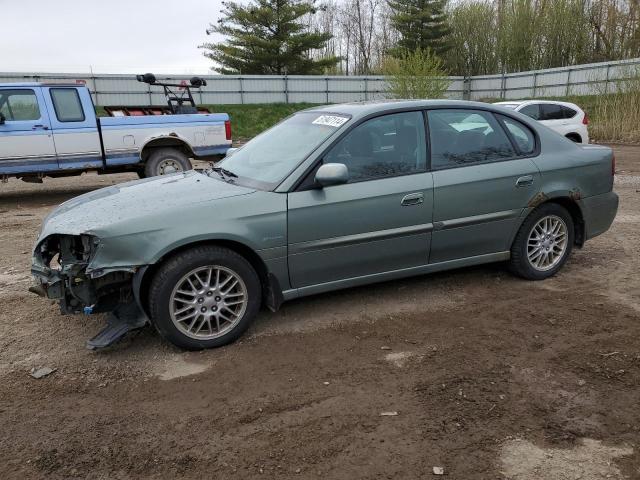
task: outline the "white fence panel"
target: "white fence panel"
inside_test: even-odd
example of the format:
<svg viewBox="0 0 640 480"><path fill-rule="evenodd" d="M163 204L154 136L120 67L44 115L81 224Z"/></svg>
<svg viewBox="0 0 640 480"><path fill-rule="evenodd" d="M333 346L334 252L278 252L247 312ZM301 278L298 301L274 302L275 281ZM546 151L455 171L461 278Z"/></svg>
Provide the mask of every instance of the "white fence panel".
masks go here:
<svg viewBox="0 0 640 480"><path fill-rule="evenodd" d="M261 76L257 75L243 76L205 75L208 85L192 91L197 102L203 104L277 103L333 103L385 99L389 98L387 81L381 76ZM622 61L599 63L526 72L470 77L449 77L451 83L446 94L447 98L462 99L516 99L540 97L559 97L569 95L590 95L615 92L624 80L634 73L640 73L640 58ZM137 82L134 75L111 74L107 75L47 73L0 73L0 83L31 82L64 82L84 84L91 90L95 103L100 106L165 104L162 88ZM158 80L168 80L175 84L189 79L179 75L157 75Z"/></svg>

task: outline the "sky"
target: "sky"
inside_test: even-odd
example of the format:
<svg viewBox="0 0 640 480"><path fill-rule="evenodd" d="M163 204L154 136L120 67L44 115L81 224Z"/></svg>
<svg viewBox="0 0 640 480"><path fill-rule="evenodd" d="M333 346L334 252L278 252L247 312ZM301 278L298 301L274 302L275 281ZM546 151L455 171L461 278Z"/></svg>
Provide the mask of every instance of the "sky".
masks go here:
<svg viewBox="0 0 640 480"><path fill-rule="evenodd" d="M207 36L206 28L220 17L221 0L0 0L0 72L58 72L81 73L89 72L100 73L145 73L205 74L210 72L211 63L196 46L209 41L220 41L220 36Z"/></svg>

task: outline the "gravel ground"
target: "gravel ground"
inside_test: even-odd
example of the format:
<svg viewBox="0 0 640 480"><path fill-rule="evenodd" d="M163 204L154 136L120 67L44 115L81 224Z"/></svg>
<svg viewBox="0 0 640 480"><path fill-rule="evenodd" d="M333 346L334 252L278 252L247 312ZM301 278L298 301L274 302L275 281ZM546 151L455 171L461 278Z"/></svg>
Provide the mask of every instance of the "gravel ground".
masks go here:
<svg viewBox="0 0 640 480"><path fill-rule="evenodd" d="M621 198L620 212L611 230L575 252L559 276L534 284L510 276L500 264L413 278L288 302L276 315L265 311L241 341L221 349L185 354L161 341L151 328L143 330L105 352L86 351L83 343L103 326L101 316L60 316L56 305L28 293L30 253L41 220L54 205L83 192L130 179L131 175L86 176L45 180L41 186L13 180L0 186L0 433L0 479L106 478L110 479L223 478L429 478L437 466L451 479L574 480L640 478L640 254L640 147L615 146L618 164L616 188ZM43 366L57 371L36 381L28 372Z"/></svg>

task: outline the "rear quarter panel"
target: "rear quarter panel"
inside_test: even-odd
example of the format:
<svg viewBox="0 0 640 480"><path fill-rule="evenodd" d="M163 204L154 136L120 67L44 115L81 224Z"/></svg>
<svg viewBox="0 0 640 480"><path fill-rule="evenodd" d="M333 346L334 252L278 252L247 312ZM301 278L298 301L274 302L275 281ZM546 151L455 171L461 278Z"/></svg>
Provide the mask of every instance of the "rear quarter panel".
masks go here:
<svg viewBox="0 0 640 480"><path fill-rule="evenodd" d="M561 196L569 196L575 200L605 193L611 191L613 186L613 178L611 170L613 152L609 147L593 145L582 146L560 138L564 146L558 142L547 147L534 160L541 173L541 193L550 198Z"/></svg>

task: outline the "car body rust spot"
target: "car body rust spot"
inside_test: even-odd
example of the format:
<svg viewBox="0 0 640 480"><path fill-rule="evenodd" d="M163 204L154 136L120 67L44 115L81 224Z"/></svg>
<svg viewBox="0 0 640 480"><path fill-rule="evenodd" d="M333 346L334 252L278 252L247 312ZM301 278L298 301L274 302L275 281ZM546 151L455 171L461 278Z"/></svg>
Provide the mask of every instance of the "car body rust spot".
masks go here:
<svg viewBox="0 0 640 480"><path fill-rule="evenodd" d="M545 202L548 198L544 192L538 192L528 203L528 207L534 208L541 204Z"/></svg>

